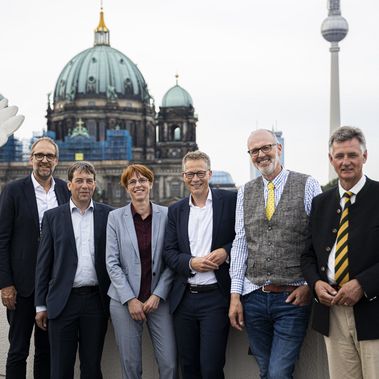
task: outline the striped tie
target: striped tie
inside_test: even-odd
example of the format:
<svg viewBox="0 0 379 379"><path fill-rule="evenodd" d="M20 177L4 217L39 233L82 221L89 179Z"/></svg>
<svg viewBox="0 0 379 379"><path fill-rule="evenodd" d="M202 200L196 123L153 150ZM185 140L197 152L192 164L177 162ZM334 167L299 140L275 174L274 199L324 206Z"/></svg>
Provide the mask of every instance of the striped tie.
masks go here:
<svg viewBox="0 0 379 379"><path fill-rule="evenodd" d="M337 235L336 245L335 260L335 280L338 285L341 286L346 283L349 279L348 244L348 236L349 220L348 218L351 201L352 192L345 192L343 196L344 206Z"/></svg>
<svg viewBox="0 0 379 379"><path fill-rule="evenodd" d="M267 185L268 190L268 194L266 206L266 216L269 221L270 221L274 213L275 209L275 202L274 189L275 187L273 183L271 182L270 181Z"/></svg>

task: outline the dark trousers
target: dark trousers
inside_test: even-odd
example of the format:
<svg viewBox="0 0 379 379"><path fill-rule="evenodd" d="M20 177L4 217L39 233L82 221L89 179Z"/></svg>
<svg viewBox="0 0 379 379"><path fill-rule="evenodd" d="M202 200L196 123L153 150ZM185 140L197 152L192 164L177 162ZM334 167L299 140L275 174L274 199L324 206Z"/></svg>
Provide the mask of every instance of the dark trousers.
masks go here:
<svg viewBox="0 0 379 379"><path fill-rule="evenodd" d="M7 358L6 367L6 379L22 379L26 378L26 361L29 354L30 341L34 325L34 343L35 347L34 366L34 379L49 379L50 375L50 362L48 334L35 325L35 317L34 292L32 296L26 297L17 296L16 301L16 309L12 311L7 311L7 317L10 327L8 337L10 345Z"/></svg>
<svg viewBox="0 0 379 379"><path fill-rule="evenodd" d="M74 369L77 350L79 345L79 352L81 379L102 379L101 366L101 360L108 319L103 309L99 293L95 292L82 294L72 292L62 313L55 319L49 320L48 327L51 351L51 379L70 379L74 377Z"/></svg>
<svg viewBox="0 0 379 379"><path fill-rule="evenodd" d="M225 364L225 353L229 328L228 310L229 304L229 300L224 297L218 289L207 292L193 294L187 289L180 304L174 314L174 325L178 350L178 355L183 379L224 379L223 368Z"/></svg>

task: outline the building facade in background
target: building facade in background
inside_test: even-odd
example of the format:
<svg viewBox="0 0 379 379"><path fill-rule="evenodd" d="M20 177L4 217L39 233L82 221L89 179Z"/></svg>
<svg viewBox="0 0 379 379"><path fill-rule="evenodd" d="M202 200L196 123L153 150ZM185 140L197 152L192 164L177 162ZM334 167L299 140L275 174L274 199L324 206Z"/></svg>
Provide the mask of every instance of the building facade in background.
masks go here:
<svg viewBox="0 0 379 379"><path fill-rule="evenodd" d="M56 141L60 150L60 164L55 173L65 180L67 167L75 160L90 160L98 170L96 199L117 206L125 205L126 195L119 183L121 171L131 162L145 164L153 170L155 175L155 182L153 187L152 200L162 204L168 204L184 196L186 192L181 176L181 159L187 152L197 149L196 136L196 125L198 121L190 94L178 84L178 75L175 85L167 91L157 112L146 82L138 68L126 55L110 46L110 33L105 23L103 10L101 10L99 23L94 34L94 46L79 53L66 64L57 80L52 100L49 95L47 110L47 129L44 133ZM27 158L22 153L22 143L11 137L7 144L0 149L0 192L6 182L24 176L29 172ZM37 136L33 136L30 145Z"/></svg>

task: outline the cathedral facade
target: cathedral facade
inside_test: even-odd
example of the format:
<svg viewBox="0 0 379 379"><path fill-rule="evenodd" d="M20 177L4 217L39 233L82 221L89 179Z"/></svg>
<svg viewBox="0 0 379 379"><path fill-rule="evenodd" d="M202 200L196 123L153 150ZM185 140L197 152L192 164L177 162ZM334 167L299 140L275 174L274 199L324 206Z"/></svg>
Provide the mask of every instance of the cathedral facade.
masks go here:
<svg viewBox="0 0 379 379"><path fill-rule="evenodd" d="M178 77L175 85L167 91L157 112L146 82L138 67L123 53L111 47L109 30L105 23L102 9L99 23L95 31L93 47L80 52L67 63L58 78L53 94L53 99L49 98L47 112L47 134L57 142L60 150L60 162L56 169L57 176L65 179L68 166L75 160L90 160L97 169L97 199L116 206L123 206L127 200L124 189L120 187L119 181L122 170L130 163L142 163L151 168L156 176L152 194L152 200L162 204L168 204L185 195L186 191L181 178L181 159L187 152L197 149L196 136L196 127L197 119L190 94L178 84ZM0 175L8 181L28 173L27 162L0 162Z"/></svg>

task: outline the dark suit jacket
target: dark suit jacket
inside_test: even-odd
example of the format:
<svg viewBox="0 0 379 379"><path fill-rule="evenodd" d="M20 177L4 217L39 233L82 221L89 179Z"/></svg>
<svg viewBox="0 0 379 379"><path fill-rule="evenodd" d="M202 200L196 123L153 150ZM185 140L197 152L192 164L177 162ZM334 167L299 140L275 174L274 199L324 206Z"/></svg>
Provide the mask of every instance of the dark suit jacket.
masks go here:
<svg viewBox="0 0 379 379"><path fill-rule="evenodd" d="M64 205L48 211L44 214L41 240L37 260L35 292L35 305L47 305L48 319L53 319L59 316L67 302L72 289L77 267L78 260L74 233L71 216L70 203ZM95 268L100 289L100 293L105 313L109 315L109 300L107 293L110 282L106 268L105 258L106 238L106 229L108 214L112 209L110 206L94 202L94 227L95 249Z"/></svg>
<svg viewBox="0 0 379 379"><path fill-rule="evenodd" d="M33 183L30 174L26 177L12 182L6 185L3 190L0 197L0 288L14 285L18 293L22 296L26 297L31 295L34 290L36 261L40 235L39 220L37 204ZM67 183L59 179L54 179L56 184L55 189L56 197L59 205L68 201L70 194L67 188Z"/></svg>
<svg viewBox="0 0 379 379"><path fill-rule="evenodd" d="M351 205L349 212L349 249L348 253L349 261L350 279L357 279L363 288L365 295L354 307L354 311L358 340L379 339L379 182L374 181L367 178L365 185L357 195L355 203ZM340 218L340 200L338 188L334 188L314 198L310 218L310 228L309 247L301 257L301 263L304 276L312 290L317 280L328 281L326 272L329 254L335 242ZM312 325L316 330L325 335L329 335L329 308L316 302L314 308Z"/></svg>
<svg viewBox="0 0 379 379"><path fill-rule="evenodd" d="M189 267L189 262L191 258L191 254L188 233L188 225L190 208L189 205L189 198L187 197L170 206L168 212L168 222L165 235L165 247L163 253L163 257L166 263L175 273L174 285L170 297L170 311L173 313L179 304L183 296L188 279L191 275ZM213 230L211 250L223 247L229 254L235 235L235 212L237 193L223 190L212 190L213 218ZM229 264L225 262L215 272L216 277L221 290L224 295L229 298L230 294L230 287Z"/></svg>

